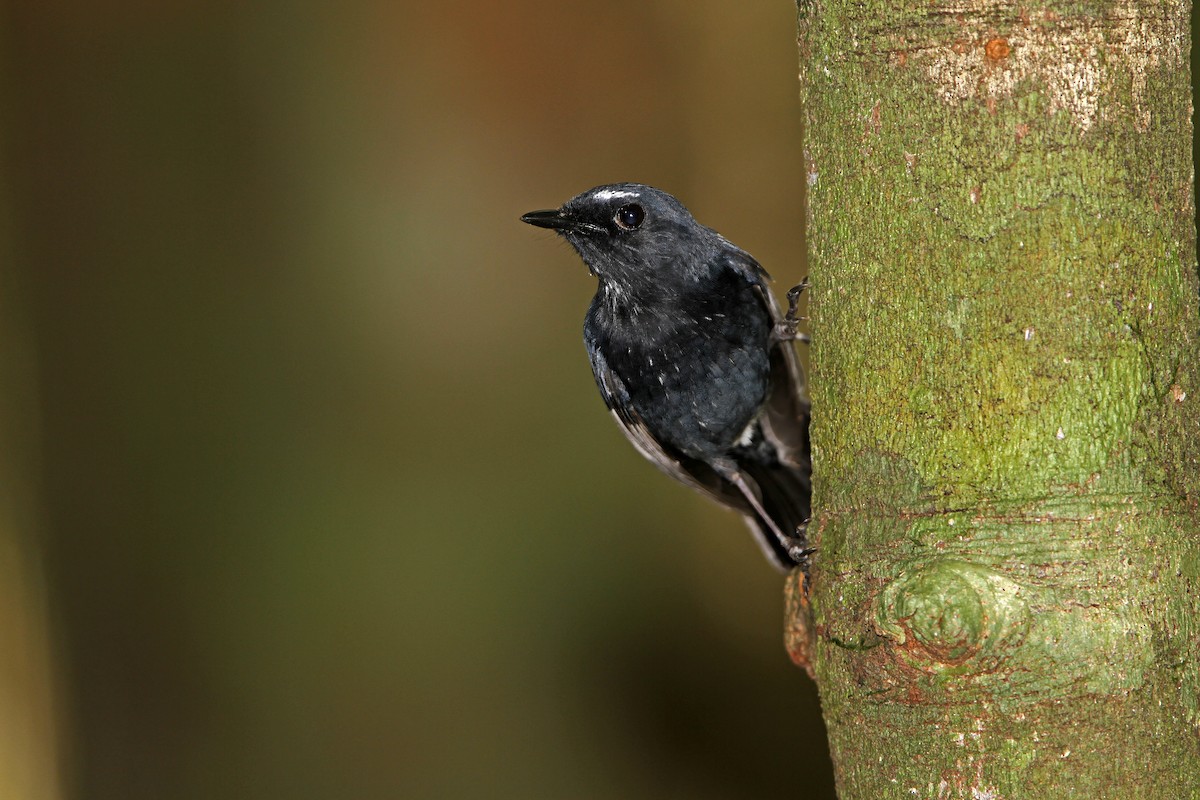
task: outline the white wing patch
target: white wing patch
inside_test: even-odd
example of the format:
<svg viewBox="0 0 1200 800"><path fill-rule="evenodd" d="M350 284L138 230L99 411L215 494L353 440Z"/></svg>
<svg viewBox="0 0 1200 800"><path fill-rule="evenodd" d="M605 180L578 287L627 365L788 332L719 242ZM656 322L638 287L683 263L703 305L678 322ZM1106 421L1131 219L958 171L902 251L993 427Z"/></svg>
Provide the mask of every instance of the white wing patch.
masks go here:
<svg viewBox="0 0 1200 800"><path fill-rule="evenodd" d="M753 442L753 438L755 431L755 422L753 419L742 432L738 439L735 441L734 446L741 447L749 447Z"/></svg>

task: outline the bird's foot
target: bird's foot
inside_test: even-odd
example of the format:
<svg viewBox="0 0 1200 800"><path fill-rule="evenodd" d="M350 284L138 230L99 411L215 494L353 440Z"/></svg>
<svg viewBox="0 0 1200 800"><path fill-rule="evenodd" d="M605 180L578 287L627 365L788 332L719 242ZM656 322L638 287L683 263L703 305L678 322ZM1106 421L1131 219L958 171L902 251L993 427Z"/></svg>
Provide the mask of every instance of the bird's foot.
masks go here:
<svg viewBox="0 0 1200 800"><path fill-rule="evenodd" d="M811 285L806 275L799 283L791 288L787 293L787 297L789 301L789 308L787 315L787 319L804 319L797 315L797 308L800 295Z"/></svg>
<svg viewBox="0 0 1200 800"><path fill-rule="evenodd" d="M810 566L810 557L817 552L817 548L809 543L807 536L808 520L799 525L794 535L785 542L785 548L790 559L808 575Z"/></svg>
<svg viewBox="0 0 1200 800"><path fill-rule="evenodd" d="M811 563L810 557L817 552L817 548L809 546L798 545L789 547L788 554L795 564L801 568L807 573Z"/></svg>
<svg viewBox="0 0 1200 800"><path fill-rule="evenodd" d="M789 304L788 310L783 319L775 327L775 337L781 341L800 341L808 344L812 339L806 334L798 332L797 328L801 321L805 321L807 317L799 315L798 310L799 299L804 290L810 285L806 276L802 281L787 292L787 297Z"/></svg>

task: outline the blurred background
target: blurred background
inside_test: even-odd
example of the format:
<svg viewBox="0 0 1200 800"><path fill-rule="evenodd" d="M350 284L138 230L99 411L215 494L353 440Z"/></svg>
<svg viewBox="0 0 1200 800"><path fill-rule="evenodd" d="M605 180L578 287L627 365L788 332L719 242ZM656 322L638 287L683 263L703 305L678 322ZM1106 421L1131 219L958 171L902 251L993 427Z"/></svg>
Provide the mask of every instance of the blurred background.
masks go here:
<svg viewBox="0 0 1200 800"><path fill-rule="evenodd" d="M831 798L831 775L814 687L782 649L782 582L739 520L660 475L625 442L597 396L579 333L595 283L566 245L516 219L605 181L642 180L674 192L703 220L758 257L783 291L802 277L802 172L794 4L672 0L554 3L213 0L9 2L0 16L0 555L0 798Z"/></svg>

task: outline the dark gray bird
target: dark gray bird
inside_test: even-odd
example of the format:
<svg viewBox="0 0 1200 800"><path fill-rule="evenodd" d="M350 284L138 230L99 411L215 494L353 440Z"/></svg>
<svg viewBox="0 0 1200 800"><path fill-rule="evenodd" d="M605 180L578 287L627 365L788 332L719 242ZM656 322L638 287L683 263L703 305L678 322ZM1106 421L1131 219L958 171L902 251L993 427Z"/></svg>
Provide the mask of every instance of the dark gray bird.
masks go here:
<svg viewBox="0 0 1200 800"><path fill-rule="evenodd" d="M791 308L785 316L767 286L770 277L751 256L693 218L677 198L647 185L627 183L596 187L567 201L561 208L524 214L521 221L557 231L575 248L600 285L585 318L584 339L600 393L631 443L661 470L744 515L769 558L781 568L807 564L808 549L805 534L811 503L811 465L808 403L795 350L795 301L804 284L790 292Z"/></svg>

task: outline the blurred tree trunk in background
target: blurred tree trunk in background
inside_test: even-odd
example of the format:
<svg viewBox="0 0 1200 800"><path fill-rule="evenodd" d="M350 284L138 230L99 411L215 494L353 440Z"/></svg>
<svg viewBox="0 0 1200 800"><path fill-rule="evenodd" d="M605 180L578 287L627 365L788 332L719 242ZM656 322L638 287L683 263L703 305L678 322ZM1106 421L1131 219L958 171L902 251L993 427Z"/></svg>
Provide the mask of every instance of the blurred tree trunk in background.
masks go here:
<svg viewBox="0 0 1200 800"><path fill-rule="evenodd" d="M14 498L12 479L18 468L9 450L5 450L0 468L4 487L0 501L0 710L0 798L16 800L53 800L60 797L57 755L57 745L52 694L54 672L50 660L40 561L29 546L28 516L25 498ZM9 342L7 329L0 333ZM2 369L6 380L10 374L7 369ZM6 434L4 444L12 440ZM15 485L24 483L19 477Z"/></svg>
<svg viewBox="0 0 1200 800"><path fill-rule="evenodd" d="M812 586L813 655L842 799L901 797L959 798L1200 797L1200 524L1200 393L1189 67L1189 7L1185 2L1046 5L995 2L878 4L815 0L800 3L800 42L807 129L817 547Z"/></svg>
<svg viewBox="0 0 1200 800"><path fill-rule="evenodd" d="M35 377L29 331L15 276L9 198L0 188L0 800L53 800L60 796L53 694L55 672L51 661L41 560L35 538ZM0 158L0 187L7 187L7 164ZM7 98L0 94L0 109L8 110Z"/></svg>

